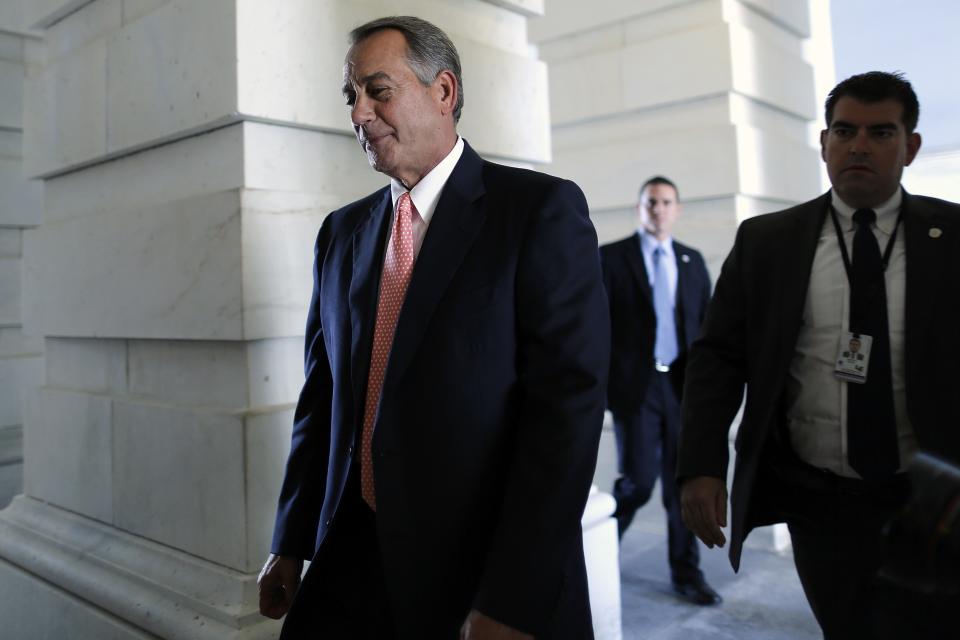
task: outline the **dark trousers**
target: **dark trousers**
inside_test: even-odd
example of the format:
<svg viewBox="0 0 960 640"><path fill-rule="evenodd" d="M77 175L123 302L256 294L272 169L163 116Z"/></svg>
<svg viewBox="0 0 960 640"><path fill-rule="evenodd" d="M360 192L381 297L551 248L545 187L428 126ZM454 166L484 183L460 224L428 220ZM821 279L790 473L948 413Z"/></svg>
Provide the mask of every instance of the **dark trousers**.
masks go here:
<svg viewBox="0 0 960 640"><path fill-rule="evenodd" d="M682 521L679 490L675 481L678 436L680 424L680 405L669 374L657 372L653 375L639 414L613 415L618 451L618 460L621 477L614 483L613 494L617 503L615 515L621 537L631 522L637 510L648 502L658 476L662 479L661 488L663 504L667 512L669 561L673 580L680 583L701 580L702 576L699 566L699 551L695 537Z"/></svg>
<svg viewBox="0 0 960 640"><path fill-rule="evenodd" d="M283 625L280 640L333 640L346 639L369 640L390 640L395 637L386 591L377 538L375 514L360 497L359 483L352 477L329 533L306 573Z"/></svg>
<svg viewBox="0 0 960 640"><path fill-rule="evenodd" d="M807 598L827 640L854 638L882 639L909 638L913 639L949 637L953 625L944 614L947 610L937 599L912 592L904 586L881 579L878 574L883 560L881 537L884 526L894 517L907 498L909 490L905 477L899 476L881 485L871 485L861 481L844 478L798 462L790 464L784 486L783 515L790 530L796 567Z"/></svg>

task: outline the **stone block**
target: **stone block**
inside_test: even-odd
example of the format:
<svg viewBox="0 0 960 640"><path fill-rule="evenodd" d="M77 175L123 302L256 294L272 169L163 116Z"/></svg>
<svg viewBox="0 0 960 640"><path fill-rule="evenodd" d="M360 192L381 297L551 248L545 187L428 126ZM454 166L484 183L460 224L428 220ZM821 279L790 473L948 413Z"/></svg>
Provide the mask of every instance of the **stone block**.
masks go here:
<svg viewBox="0 0 960 640"><path fill-rule="evenodd" d="M151 640L156 637L142 632L100 609L94 608L84 601L49 582L43 581L11 564L0 559L0 616L4 621L4 632L11 638L95 638L99 640Z"/></svg>
<svg viewBox="0 0 960 640"><path fill-rule="evenodd" d="M253 568L266 559L270 546L279 493L289 449L293 418L293 407L269 412L249 415L246 419L246 434L245 449L247 456L246 482L247 506L248 557Z"/></svg>
<svg viewBox="0 0 960 640"><path fill-rule="evenodd" d="M41 385L44 377L44 358L35 356L31 357L20 356L18 357L0 357L0 427L19 425L23 424L23 416L21 399L26 389Z"/></svg>
<svg viewBox="0 0 960 640"><path fill-rule="evenodd" d="M12 62L20 62L23 58L23 37L9 33L0 33L0 59ZM3 21L4 16L0 15L0 24L10 27L10 23Z"/></svg>
<svg viewBox="0 0 960 640"><path fill-rule="evenodd" d="M32 0L23 3L23 11L22 15L25 26L32 28L45 28L70 15L92 1L90 0Z"/></svg>
<svg viewBox="0 0 960 640"><path fill-rule="evenodd" d="M172 404L240 410L246 408L248 379L244 344L238 341L221 341L129 340L129 393L136 398Z"/></svg>
<svg viewBox="0 0 960 640"><path fill-rule="evenodd" d="M579 57L575 57L550 64L550 98L552 122L554 126L566 126L588 119L606 117L624 111L623 55L617 50L606 50ZM590 91L584 91L584 86L590 86Z"/></svg>
<svg viewBox="0 0 960 640"><path fill-rule="evenodd" d="M246 343L249 396L248 405L251 411L257 411L267 408L289 405L296 402L304 381L303 355L304 351L304 342L302 336L297 337L254 340Z"/></svg>
<svg viewBox="0 0 960 640"><path fill-rule="evenodd" d="M12 462L5 464L0 464L0 509L5 508L14 497L22 492L22 462ZM3 587L0 587L0 598L4 597L3 595Z"/></svg>
<svg viewBox="0 0 960 640"><path fill-rule="evenodd" d="M125 25L135 21L159 8L170 0L123 0L123 22Z"/></svg>
<svg viewBox="0 0 960 640"><path fill-rule="evenodd" d="M459 48L465 73L465 104L459 131L479 153L528 162L548 162L550 157L550 115L546 65L538 60L499 51L470 42L464 42Z"/></svg>
<svg viewBox="0 0 960 640"><path fill-rule="evenodd" d="M25 335L21 327L12 327L0 328L0 357L37 356L43 354L43 338L38 336L29 336Z"/></svg>
<svg viewBox="0 0 960 640"><path fill-rule="evenodd" d="M21 128L22 124L24 66L19 62L0 59L0 127L15 129Z"/></svg>
<svg viewBox="0 0 960 640"><path fill-rule="evenodd" d="M529 20L530 41L537 43L549 41L572 33L583 32L599 27L654 13L680 5L687 4L690 0L643 0L628 2L621 0L594 0L590 2L562 2L554 0L546 4L544 17Z"/></svg>
<svg viewBox="0 0 960 640"><path fill-rule="evenodd" d="M802 119L811 120L817 117L814 79L812 66L801 58L799 54L787 51L750 30L731 24L729 46L732 68L732 88L736 91L784 110Z"/></svg>
<svg viewBox="0 0 960 640"><path fill-rule="evenodd" d="M602 140L592 145L555 150L555 161L549 167L551 173L572 179L578 183L585 193L592 212L631 208L635 205L639 184L647 177L658 174L669 175L680 187L681 193L686 200L706 194L728 194L736 192L739 178L736 151L737 129L728 124L722 125L693 127L655 132L640 136L627 136L615 141ZM638 149L649 149L652 153L638 153ZM604 171L597 171L596 167L604 167Z"/></svg>
<svg viewBox="0 0 960 640"><path fill-rule="evenodd" d="M173 198L187 198L239 188L244 185L244 125L238 124L189 138L46 180L44 187L45 219L51 222L102 211L124 211L167 203Z"/></svg>
<svg viewBox="0 0 960 640"><path fill-rule="evenodd" d="M106 152L107 103L106 98L106 44L104 39L98 39L47 65L29 67L25 82L23 127L24 131L24 163L26 175L36 177L62 170L99 158Z"/></svg>
<svg viewBox="0 0 960 640"><path fill-rule="evenodd" d="M819 153L805 143L779 136L773 132L742 126L737 128L737 152L739 168L740 193L755 197L776 199L789 202L801 202L820 195Z"/></svg>
<svg viewBox="0 0 960 640"><path fill-rule="evenodd" d="M21 324L21 260L17 258L0 258L0 326L15 326Z"/></svg>
<svg viewBox="0 0 960 640"><path fill-rule="evenodd" d="M4 228L0 227L0 258L21 258L21 238L22 232L16 228Z"/></svg>
<svg viewBox="0 0 960 640"><path fill-rule="evenodd" d="M362 150L353 135L330 133L248 122L243 124L244 176L246 189L253 190L300 191L326 196L331 211L389 184L389 178L371 169Z"/></svg>
<svg viewBox="0 0 960 640"><path fill-rule="evenodd" d="M232 191L130 210L115 210L49 223L25 233L25 283L35 291L43 291L45 295L30 297L25 308L25 324L41 334L51 336L189 339L238 339L242 337L241 251L239 194Z"/></svg>
<svg viewBox="0 0 960 640"><path fill-rule="evenodd" d="M732 88L729 27L719 24L665 35L626 47L622 51L624 75L624 107L631 110L669 104L727 91ZM670 65L650 64L650 60L670 60Z"/></svg>
<svg viewBox="0 0 960 640"><path fill-rule="evenodd" d="M122 24L122 0L96 0L84 6L63 19L50 26L44 33L44 40L46 47L46 60L52 61L92 41L120 28Z"/></svg>
<svg viewBox="0 0 960 640"><path fill-rule="evenodd" d="M805 38L810 36L811 30L809 7L809 0L799 2L795 0L739 0L745 5L750 7L777 24L795 33L798 37Z"/></svg>
<svg viewBox="0 0 960 640"><path fill-rule="evenodd" d="M46 338L45 345L47 368L46 382L48 386L72 391L111 395L123 395L127 393L127 342L122 340L79 338Z"/></svg>
<svg viewBox="0 0 960 640"><path fill-rule="evenodd" d="M0 155L0 194L4 194L0 201L0 225L9 226L35 226L41 223L43 214L43 186L39 181L25 179L23 172L22 158Z"/></svg>
<svg viewBox="0 0 960 640"><path fill-rule="evenodd" d="M248 558L244 463L244 418L234 415L117 401L114 406L114 497L115 526L127 531L241 571L254 571L264 558Z"/></svg>
<svg viewBox="0 0 960 640"><path fill-rule="evenodd" d="M146 143L206 128L230 118L236 112L237 98L236 0L206 0L202 2L179 0L164 5L107 36L108 79L105 94L111 122L107 134L107 150L115 152L137 147Z"/></svg>
<svg viewBox="0 0 960 640"><path fill-rule="evenodd" d="M22 424L16 424L16 425L0 426L0 466L5 466L13 464L18 464L22 462ZM21 484L18 478L17 485Z"/></svg>
<svg viewBox="0 0 960 640"><path fill-rule="evenodd" d="M20 159L22 152L22 132L18 129L14 130L0 130L0 156L8 156Z"/></svg>
<svg viewBox="0 0 960 640"><path fill-rule="evenodd" d="M542 16L544 13L544 0L485 0L491 4L505 8L522 14L528 16Z"/></svg>
<svg viewBox="0 0 960 640"><path fill-rule="evenodd" d="M111 401L106 397L46 388L37 388L26 391L24 407L24 489L26 494L35 498L107 523L113 522L113 457L111 447Z"/></svg>
<svg viewBox="0 0 960 640"><path fill-rule="evenodd" d="M280 336L299 336L303 334L313 281L313 250L316 236L323 218L329 209L326 204L328 198L293 192L243 191L243 215L242 225L244 337L250 339Z"/></svg>

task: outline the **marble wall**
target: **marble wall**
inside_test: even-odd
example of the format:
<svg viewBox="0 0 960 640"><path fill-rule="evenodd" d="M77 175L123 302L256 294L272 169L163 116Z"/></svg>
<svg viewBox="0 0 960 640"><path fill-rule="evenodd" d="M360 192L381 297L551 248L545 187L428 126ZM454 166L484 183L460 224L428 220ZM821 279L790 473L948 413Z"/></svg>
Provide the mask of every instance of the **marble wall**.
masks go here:
<svg viewBox="0 0 960 640"><path fill-rule="evenodd" d="M43 375L43 340L35 335L28 335L24 329L22 284L24 231L40 224L42 217L42 190L39 182L25 178L22 155L23 92L25 71L24 57L26 49L37 44L35 37L16 29L0 29L0 508L7 505L12 497L22 490L22 392L25 386L39 384ZM4 7L5 17L18 7Z"/></svg>

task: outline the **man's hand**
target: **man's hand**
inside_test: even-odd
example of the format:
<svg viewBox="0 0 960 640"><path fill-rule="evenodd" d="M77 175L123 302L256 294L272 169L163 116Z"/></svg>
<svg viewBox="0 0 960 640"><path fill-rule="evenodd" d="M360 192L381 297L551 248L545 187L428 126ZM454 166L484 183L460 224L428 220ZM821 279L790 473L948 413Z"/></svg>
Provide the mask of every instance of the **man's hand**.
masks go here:
<svg viewBox="0 0 960 640"><path fill-rule="evenodd" d="M289 611L294 596L299 586L303 564L302 560L293 557L270 554L258 577L260 613L268 618L280 619Z"/></svg>
<svg viewBox="0 0 960 640"><path fill-rule="evenodd" d="M682 517L687 527L705 544L710 548L715 546L723 547L726 540L721 528L727 526L727 492L724 481L718 478L707 476L696 476L684 481L681 488Z"/></svg>
<svg viewBox="0 0 960 640"><path fill-rule="evenodd" d="M509 627L485 615L474 608L465 620L460 632L460 640L533 640L534 636Z"/></svg>

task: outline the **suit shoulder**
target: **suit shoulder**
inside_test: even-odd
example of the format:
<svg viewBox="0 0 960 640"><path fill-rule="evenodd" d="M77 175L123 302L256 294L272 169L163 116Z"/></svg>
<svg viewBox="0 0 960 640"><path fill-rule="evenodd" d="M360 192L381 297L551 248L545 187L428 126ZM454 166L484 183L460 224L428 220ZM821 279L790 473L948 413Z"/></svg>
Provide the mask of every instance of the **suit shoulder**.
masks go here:
<svg viewBox="0 0 960 640"><path fill-rule="evenodd" d="M911 201L911 206L923 207L928 210L939 214L943 214L956 219L960 219L960 203L957 203L929 196L915 195L910 194Z"/></svg>
<svg viewBox="0 0 960 640"><path fill-rule="evenodd" d="M339 208L324 218L318 234L317 243L330 242L339 237L351 235L360 223L365 220L371 209L381 203L384 199L389 197L390 187L386 186L360 199Z"/></svg>
<svg viewBox="0 0 960 640"><path fill-rule="evenodd" d="M637 248L638 244L636 235L635 233L621 239L604 244L600 246L600 252L602 256L611 256L619 254L632 248Z"/></svg>
<svg viewBox="0 0 960 640"><path fill-rule="evenodd" d="M758 234L776 233L785 229L793 229L798 219L802 219L819 214L826 207L830 192L813 200L808 201L783 210L757 215L743 221L739 226L738 235L750 236Z"/></svg>
<svg viewBox="0 0 960 640"><path fill-rule="evenodd" d="M534 170L499 164L484 160L482 167L486 184L494 185L502 189L522 189L527 192L548 193L558 190L575 192L579 197L584 198L582 191L578 185L572 181Z"/></svg>

